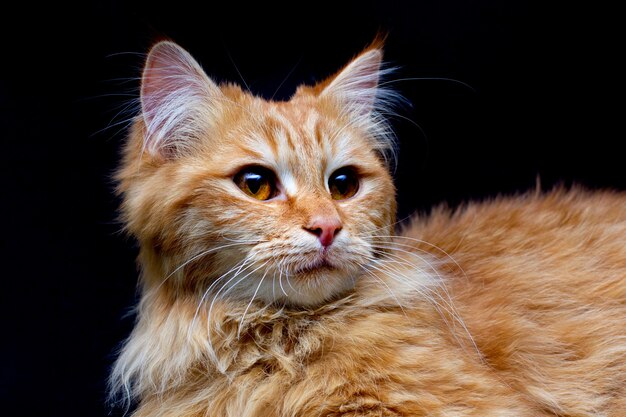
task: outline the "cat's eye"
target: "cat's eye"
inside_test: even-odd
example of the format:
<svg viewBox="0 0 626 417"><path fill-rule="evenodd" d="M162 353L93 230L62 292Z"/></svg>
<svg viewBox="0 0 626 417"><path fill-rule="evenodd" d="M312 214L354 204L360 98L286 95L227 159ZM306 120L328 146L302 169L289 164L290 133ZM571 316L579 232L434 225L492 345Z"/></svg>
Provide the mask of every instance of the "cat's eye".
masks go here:
<svg viewBox="0 0 626 417"><path fill-rule="evenodd" d="M275 197L278 193L277 181L275 174L269 169L259 166L249 166L244 168L236 174L233 180L238 187L246 194L256 199L265 201Z"/></svg>
<svg viewBox="0 0 626 417"><path fill-rule="evenodd" d="M355 195L359 188L359 178L357 173L352 167L344 167L333 172L328 181L328 185L331 196L334 200L342 200L347 199Z"/></svg>

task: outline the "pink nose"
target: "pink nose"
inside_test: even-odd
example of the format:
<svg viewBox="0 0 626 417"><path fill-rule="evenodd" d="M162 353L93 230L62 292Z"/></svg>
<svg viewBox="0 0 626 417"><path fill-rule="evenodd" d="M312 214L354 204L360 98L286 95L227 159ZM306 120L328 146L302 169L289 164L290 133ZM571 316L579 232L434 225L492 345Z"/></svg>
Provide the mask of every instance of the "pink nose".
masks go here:
<svg viewBox="0 0 626 417"><path fill-rule="evenodd" d="M331 245L336 235L339 233L342 228L342 224L338 218L330 217L320 217L312 219L308 227L304 227L304 229L318 237L322 246L327 247Z"/></svg>

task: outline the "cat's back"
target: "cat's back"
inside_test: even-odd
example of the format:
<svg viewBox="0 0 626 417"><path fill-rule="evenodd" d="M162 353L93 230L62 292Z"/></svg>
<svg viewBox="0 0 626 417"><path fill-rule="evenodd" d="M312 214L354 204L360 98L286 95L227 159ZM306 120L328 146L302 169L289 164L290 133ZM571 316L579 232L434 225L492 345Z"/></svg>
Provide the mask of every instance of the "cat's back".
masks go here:
<svg viewBox="0 0 626 417"><path fill-rule="evenodd" d="M461 279L451 281L455 286L469 291L478 284L484 289L490 285L505 286L510 294L518 291L548 296L560 293L565 296L574 295L590 302L625 304L626 300L626 193L604 191L594 192L581 189L558 189L548 193L535 192L513 197L501 197L483 202L471 203L453 212L444 208L434 209L430 216L416 218L410 227L404 231L403 236L414 239L413 247L430 252L447 263L451 269L462 268L454 273Z"/></svg>
<svg viewBox="0 0 626 417"><path fill-rule="evenodd" d="M626 197L625 193L559 189L549 193L534 193L471 204L453 213L445 209L436 209L430 216L416 219L399 239L412 247L417 252L426 251L433 254L444 264L440 271L446 276L448 290L476 343L489 365L512 386L542 404L544 408L560 415L625 415L624 388L626 384Z"/></svg>

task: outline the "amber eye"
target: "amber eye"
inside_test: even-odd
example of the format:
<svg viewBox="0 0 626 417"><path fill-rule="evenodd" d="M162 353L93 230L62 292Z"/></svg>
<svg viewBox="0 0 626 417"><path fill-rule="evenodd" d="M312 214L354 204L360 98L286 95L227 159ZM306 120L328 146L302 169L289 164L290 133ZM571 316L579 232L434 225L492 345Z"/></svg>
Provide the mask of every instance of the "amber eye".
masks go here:
<svg viewBox="0 0 626 417"><path fill-rule="evenodd" d="M235 175L234 180L235 183L243 192L252 197L259 200L267 200L276 196L278 193L277 183L275 174L269 169L259 166L250 166L243 169Z"/></svg>
<svg viewBox="0 0 626 417"><path fill-rule="evenodd" d="M350 167L346 167L336 170L330 177L328 183L331 196L334 200L340 200L347 199L355 195L359 188L359 179L355 170Z"/></svg>

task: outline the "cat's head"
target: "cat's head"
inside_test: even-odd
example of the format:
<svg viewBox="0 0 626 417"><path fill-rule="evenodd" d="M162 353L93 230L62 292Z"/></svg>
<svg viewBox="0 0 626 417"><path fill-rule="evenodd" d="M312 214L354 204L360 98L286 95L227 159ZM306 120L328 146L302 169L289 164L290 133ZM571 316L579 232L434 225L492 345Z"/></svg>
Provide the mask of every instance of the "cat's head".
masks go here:
<svg viewBox="0 0 626 417"><path fill-rule="evenodd" d="M126 147L124 161L118 176L124 199L122 212L129 231L140 240L145 287L164 288L173 294L194 293L210 297L221 296L305 306L315 306L349 291L384 247L393 231L395 212L395 193L386 158L393 147L390 132L382 117L390 92L379 87L382 53L380 41L374 43L333 76L313 86L301 86L289 101L275 102L256 97L234 85L216 85L187 52L172 42L159 42L150 50L143 73L141 89L141 115L136 119Z"/></svg>

